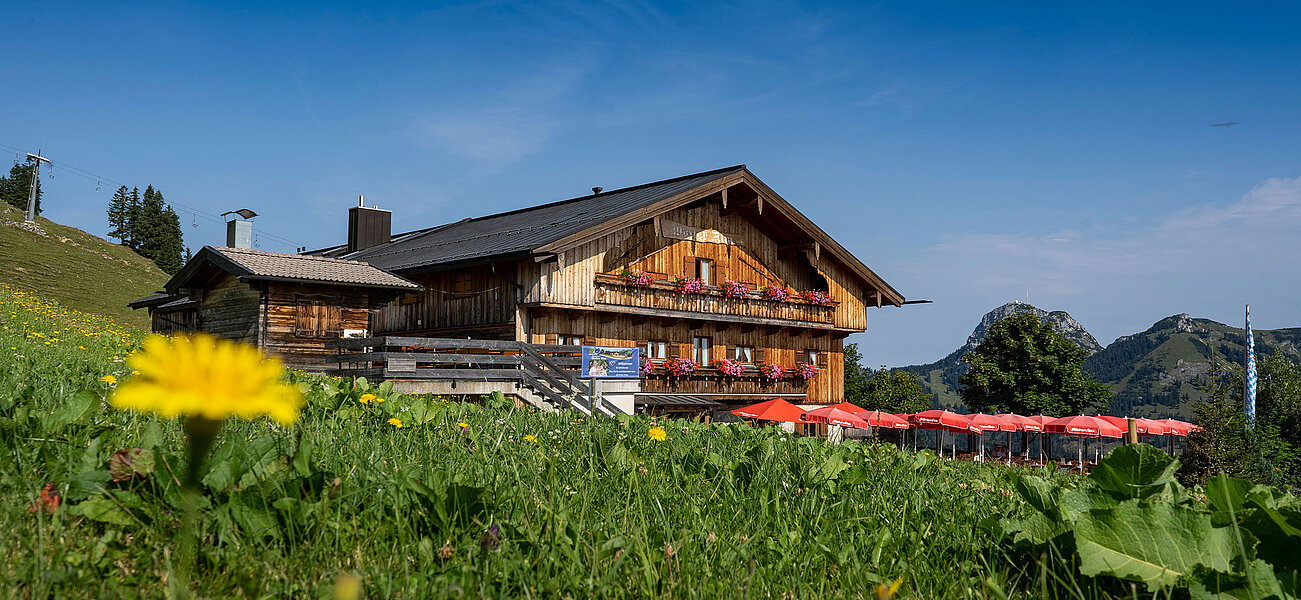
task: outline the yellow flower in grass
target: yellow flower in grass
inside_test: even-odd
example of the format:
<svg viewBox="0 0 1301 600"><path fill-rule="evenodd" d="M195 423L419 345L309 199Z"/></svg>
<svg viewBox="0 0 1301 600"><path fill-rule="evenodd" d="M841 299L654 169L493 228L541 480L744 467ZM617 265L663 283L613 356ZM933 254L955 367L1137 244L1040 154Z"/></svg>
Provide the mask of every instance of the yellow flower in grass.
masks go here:
<svg viewBox="0 0 1301 600"><path fill-rule="evenodd" d="M109 385L113 385L117 383L117 378L111 374L101 377L101 381Z"/></svg>
<svg viewBox="0 0 1301 600"><path fill-rule="evenodd" d="M648 434L649 438L655 441L665 441L667 438L666 430L661 427L657 426L649 429Z"/></svg>
<svg viewBox="0 0 1301 600"><path fill-rule="evenodd" d="M303 397L296 387L283 381L284 369L278 359L265 357L253 346L216 338L205 334L169 337L153 334L145 340L142 351L129 356L129 366L140 374L115 389L110 401L115 408L157 413L165 417L187 416L220 422L231 415L249 420L266 414L285 426L297 421Z"/></svg>
<svg viewBox="0 0 1301 600"><path fill-rule="evenodd" d="M527 434L529 435L525 435L523 439L528 442L536 442L536 437L531 434Z"/></svg>
<svg viewBox="0 0 1301 600"><path fill-rule="evenodd" d="M467 423L463 422L458 422L457 426L461 428L468 428L469 426Z"/></svg>
<svg viewBox="0 0 1301 600"><path fill-rule="evenodd" d="M395 417L388 419L387 422L397 428L403 427L403 424L401 420Z"/></svg>
<svg viewBox="0 0 1301 600"><path fill-rule="evenodd" d="M359 398L359 402L363 404L368 404L372 401L377 397L373 394L368 393L363 395Z"/></svg>

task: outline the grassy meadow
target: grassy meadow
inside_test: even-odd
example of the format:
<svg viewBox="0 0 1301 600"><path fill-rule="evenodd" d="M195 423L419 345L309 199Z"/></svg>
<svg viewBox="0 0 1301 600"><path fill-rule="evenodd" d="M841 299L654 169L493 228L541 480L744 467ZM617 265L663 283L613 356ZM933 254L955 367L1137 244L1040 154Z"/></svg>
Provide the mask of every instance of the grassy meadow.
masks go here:
<svg viewBox="0 0 1301 600"><path fill-rule="evenodd" d="M1146 574L1172 584L1147 586L1104 574L1087 577L1086 539L1062 545L1080 511L1052 505L1083 494L1101 510L1127 505L1107 490L1140 490L1143 507L1195 512L1210 525L1214 502L1161 480L1159 460L1148 457L1116 486L1040 470L1032 478L1002 466L943 460L882 444L826 444L822 439L794 437L775 429L635 418L601 419L526 411L498 397L470 403L395 394L386 386L291 373L307 400L300 421L287 429L267 419L226 422L207 464L196 527L200 548L195 567L176 556L184 512L180 482L186 469L183 433L175 421L109 408L104 398L132 374L124 361L144 335L106 319L69 311L5 286L0 291L0 520L0 595L17 598L174 596L184 573L198 597L348 597L348 582L357 582L366 598L488 597L985 598L1187 598L1188 587L1165 571ZM1260 572L1262 556L1244 550L1239 557L1202 561L1224 571ZM1239 517L1253 504L1236 503Z"/></svg>

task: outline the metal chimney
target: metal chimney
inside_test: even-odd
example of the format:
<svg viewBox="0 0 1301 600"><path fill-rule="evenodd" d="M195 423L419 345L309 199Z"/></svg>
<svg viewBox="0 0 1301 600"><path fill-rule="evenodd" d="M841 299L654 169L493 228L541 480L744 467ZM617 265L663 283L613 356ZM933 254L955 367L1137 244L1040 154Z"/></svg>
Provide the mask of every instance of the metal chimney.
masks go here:
<svg viewBox="0 0 1301 600"><path fill-rule="evenodd" d="M240 210L224 212L221 216L236 215L237 218L227 221L227 233L226 246L233 248L252 249L253 235L252 218L258 214L249 209L238 209Z"/></svg>

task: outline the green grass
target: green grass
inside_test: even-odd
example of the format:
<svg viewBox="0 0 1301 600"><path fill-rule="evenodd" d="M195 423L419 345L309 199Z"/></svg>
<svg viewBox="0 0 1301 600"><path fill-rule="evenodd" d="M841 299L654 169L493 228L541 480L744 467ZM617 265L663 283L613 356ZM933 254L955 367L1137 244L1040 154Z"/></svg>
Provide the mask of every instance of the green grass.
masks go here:
<svg viewBox="0 0 1301 600"><path fill-rule="evenodd" d="M147 331L150 326L146 310L132 311L126 304L162 288L168 277L150 261L131 250L75 228L64 226L39 216L36 223L46 232L45 236L13 226L23 221L23 212L7 205L0 205L0 281L22 290L35 293L74 309L109 316L121 322Z"/></svg>
<svg viewBox="0 0 1301 600"><path fill-rule="evenodd" d="M897 451L891 444L827 444L822 439L793 437L774 429L631 418L584 419L574 413L543 415L495 399L482 405L389 394L381 387L295 375L308 400L300 422L288 429L267 421L228 421L209 460L196 532L202 548L191 586L201 597L327 597L339 577L357 576L368 598L487 597L871 598L877 585L903 578L898 598L1130 598L1128 584L1079 577L1071 559L1019 553L1003 539L1002 518L1024 516L1029 510L1012 490L1015 470ZM139 337L107 320L70 312L0 290L0 501L0 597L164 597L187 567L177 556L184 536L179 478L186 470L180 429L174 421L109 409L102 401L112 387L101 376L131 377L123 358ZM108 470L136 447L149 453L114 482ZM63 497L52 513L37 498L48 483ZM647 437L655 423L668 429L664 443ZM358 403L364 391L379 392L386 402ZM1049 479L1077 486L1081 479L1048 472ZM404 420L401 429L387 423L392 415Z"/></svg>

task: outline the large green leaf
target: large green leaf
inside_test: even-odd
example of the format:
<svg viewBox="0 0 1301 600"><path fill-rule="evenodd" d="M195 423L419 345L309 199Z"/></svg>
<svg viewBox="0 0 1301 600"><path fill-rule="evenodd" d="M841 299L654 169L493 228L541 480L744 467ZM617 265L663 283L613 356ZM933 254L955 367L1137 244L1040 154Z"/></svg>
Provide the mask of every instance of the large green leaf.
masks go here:
<svg viewBox="0 0 1301 600"><path fill-rule="evenodd" d="M1213 525L1227 525L1234 520L1241 520L1247 511L1246 504L1248 494L1253 488L1254 484L1250 481L1234 478L1223 473L1207 481L1205 488L1206 496L1212 512Z"/></svg>
<svg viewBox="0 0 1301 600"><path fill-rule="evenodd" d="M1170 496L1166 500L1177 501L1177 491L1182 491L1174 476L1180 464L1168 454L1147 444L1134 444L1120 447L1113 451L1095 467L1090 477L1100 489L1122 498L1146 498L1160 494Z"/></svg>
<svg viewBox="0 0 1301 600"><path fill-rule="evenodd" d="M1290 599L1295 598L1283 590L1273 568L1263 560L1253 560L1243 574L1226 574L1200 569L1188 584L1192 600L1249 600Z"/></svg>
<svg viewBox="0 0 1301 600"><path fill-rule="evenodd" d="M1112 575L1120 578L1143 581L1150 590L1171 586L1200 565L1219 571L1228 571L1235 548L1231 530L1224 528L1212 528L1209 515L1183 506L1145 503L1131 499L1108 509L1095 509L1082 516L1076 524L1075 538L1081 562L1080 571L1087 576Z"/></svg>

